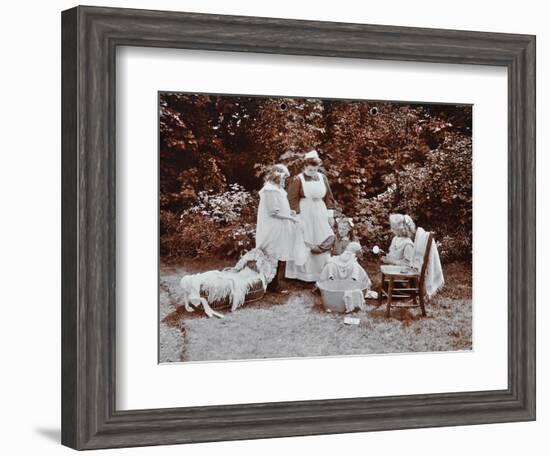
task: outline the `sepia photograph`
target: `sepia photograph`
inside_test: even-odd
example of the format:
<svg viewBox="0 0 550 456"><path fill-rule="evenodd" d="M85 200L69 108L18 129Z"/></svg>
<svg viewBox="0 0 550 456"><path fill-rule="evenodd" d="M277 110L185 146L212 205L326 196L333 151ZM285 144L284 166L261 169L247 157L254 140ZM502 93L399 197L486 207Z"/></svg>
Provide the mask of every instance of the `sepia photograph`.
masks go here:
<svg viewBox="0 0 550 456"><path fill-rule="evenodd" d="M472 349L472 105L402 101L315 98L174 92L159 92L159 363L167 363L435 352L456 352Z"/></svg>

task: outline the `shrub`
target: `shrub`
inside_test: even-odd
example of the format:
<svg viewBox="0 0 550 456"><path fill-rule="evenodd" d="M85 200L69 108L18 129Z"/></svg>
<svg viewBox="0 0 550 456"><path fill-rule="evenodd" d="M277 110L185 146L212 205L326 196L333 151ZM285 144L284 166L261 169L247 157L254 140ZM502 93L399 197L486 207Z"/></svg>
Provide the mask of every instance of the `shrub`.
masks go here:
<svg viewBox="0 0 550 456"><path fill-rule="evenodd" d="M165 260L176 260L187 257L191 258L209 256L235 256L244 251L254 247L256 205L253 196L238 184L231 184L227 191L217 194L208 191L198 192L198 204L183 211L179 216L169 211L161 211L161 254Z"/></svg>
<svg viewBox="0 0 550 456"><path fill-rule="evenodd" d="M319 150L324 168L341 211L355 220L357 236L369 248L378 243L385 250L391 240L388 219L390 212L409 213L418 225L435 232L444 259L471 259L472 215L472 177L471 106L413 104L295 98L272 98L241 96L221 96L166 93L161 95L160 128L160 168L161 256L173 260L204 255L236 255L253 246L258 196L263 174L270 165L279 162L288 165L292 175L299 172L302 154L312 148Z"/></svg>
<svg viewBox="0 0 550 456"><path fill-rule="evenodd" d="M183 212L181 216L182 219L191 214L201 214L214 222L223 224L236 223L243 219L247 219L251 217L253 213L252 209L255 205L254 199L250 193L237 183L234 183L229 185L227 190L221 193L215 193L211 191L202 191L197 194L197 203Z"/></svg>

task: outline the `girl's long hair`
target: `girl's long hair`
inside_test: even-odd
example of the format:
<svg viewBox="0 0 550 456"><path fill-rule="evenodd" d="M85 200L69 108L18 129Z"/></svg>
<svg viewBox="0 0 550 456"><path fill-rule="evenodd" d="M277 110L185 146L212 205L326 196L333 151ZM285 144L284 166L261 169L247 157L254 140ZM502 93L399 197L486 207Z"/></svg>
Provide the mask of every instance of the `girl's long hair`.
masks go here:
<svg viewBox="0 0 550 456"><path fill-rule="evenodd" d="M286 175L288 177L290 174L288 169L285 165L281 164L274 164L269 170L266 174L264 180L266 182L270 182L275 183L278 185L280 184L280 180L282 175Z"/></svg>

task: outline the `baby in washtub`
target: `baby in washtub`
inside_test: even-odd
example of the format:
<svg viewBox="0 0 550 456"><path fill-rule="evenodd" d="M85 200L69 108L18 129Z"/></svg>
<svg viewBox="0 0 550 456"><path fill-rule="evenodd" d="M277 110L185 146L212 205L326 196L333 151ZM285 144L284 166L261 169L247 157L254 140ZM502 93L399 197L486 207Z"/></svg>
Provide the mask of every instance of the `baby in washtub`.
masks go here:
<svg viewBox="0 0 550 456"><path fill-rule="evenodd" d="M321 273L319 281L334 280L353 280L365 285L368 290L371 286L371 282L365 270L358 262L357 257L362 250L361 245L357 242L353 241L348 244L342 254L330 257Z"/></svg>

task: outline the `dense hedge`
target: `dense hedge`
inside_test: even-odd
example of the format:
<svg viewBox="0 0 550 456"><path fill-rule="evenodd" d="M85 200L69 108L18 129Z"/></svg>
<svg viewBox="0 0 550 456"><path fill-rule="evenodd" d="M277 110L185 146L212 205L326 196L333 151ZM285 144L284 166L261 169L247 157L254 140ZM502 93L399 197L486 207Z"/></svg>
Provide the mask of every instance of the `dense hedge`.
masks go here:
<svg viewBox="0 0 550 456"><path fill-rule="evenodd" d="M386 245L390 238L387 219L390 212L407 212L421 226L435 231L442 255L445 259L470 259L472 239L472 173L471 106L408 104L360 101L196 95L164 92L160 97L160 201L161 255L165 261L208 255L236 256L253 245L258 194L266 167L277 162L286 163L292 173L298 172L301 154L313 148L318 150L324 162L323 166L342 211L356 221L357 234L365 246Z"/></svg>

